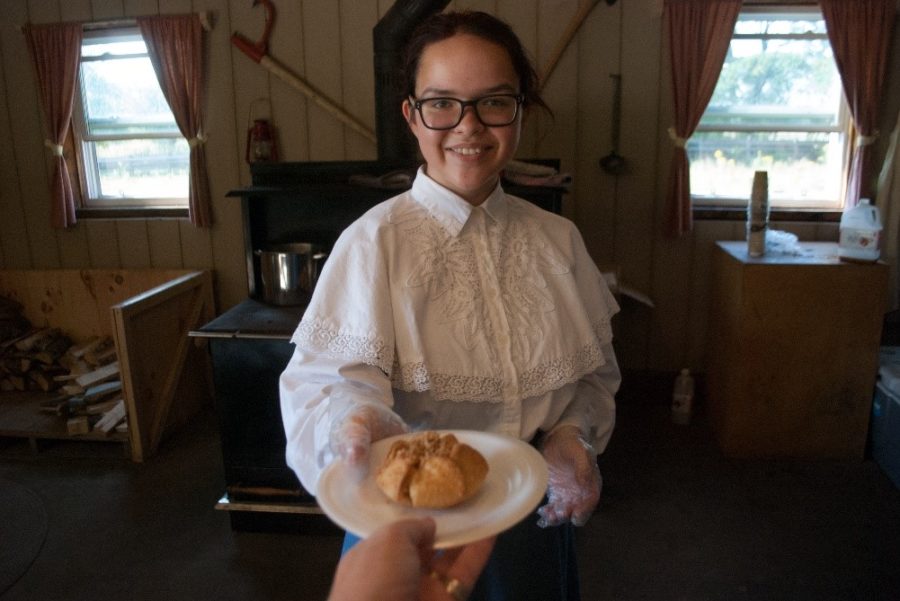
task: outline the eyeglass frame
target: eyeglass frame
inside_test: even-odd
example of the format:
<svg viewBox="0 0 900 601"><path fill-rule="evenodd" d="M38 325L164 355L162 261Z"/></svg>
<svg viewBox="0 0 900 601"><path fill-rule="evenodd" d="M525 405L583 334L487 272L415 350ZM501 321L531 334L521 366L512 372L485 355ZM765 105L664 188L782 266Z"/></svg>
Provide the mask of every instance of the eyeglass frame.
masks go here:
<svg viewBox="0 0 900 601"><path fill-rule="evenodd" d="M520 93L516 94L507 93L505 94L489 94L470 100L464 100L453 97L445 96L440 96L418 99L410 95L413 106L418 112L424 126L428 129L439 131L444 131L452 129L458 126L464 118L466 107L471 106L478 122L487 127L505 127L510 125L515 122L519 115L519 110L525 101L525 95ZM427 101L433 101L436 100L448 100L460 103L460 111L458 120L454 124L444 127L433 127L428 125L422 111L422 104ZM483 121L478 110L478 103L488 98L494 97L511 97L516 101L514 114L508 122L501 124L488 124Z"/></svg>

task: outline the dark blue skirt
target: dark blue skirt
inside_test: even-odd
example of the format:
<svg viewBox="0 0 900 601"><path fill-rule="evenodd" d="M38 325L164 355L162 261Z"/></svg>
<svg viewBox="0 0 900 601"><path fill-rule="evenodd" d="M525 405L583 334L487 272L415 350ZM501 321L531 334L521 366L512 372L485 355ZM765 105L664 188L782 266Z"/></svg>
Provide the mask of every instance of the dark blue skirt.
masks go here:
<svg viewBox="0 0 900 601"><path fill-rule="evenodd" d="M580 595L574 539L574 527L570 524L548 528L539 528L536 524L537 516L532 514L520 523L499 535L490 559L470 596L468 601L580 601ZM345 537L342 555L360 539L348 533Z"/></svg>

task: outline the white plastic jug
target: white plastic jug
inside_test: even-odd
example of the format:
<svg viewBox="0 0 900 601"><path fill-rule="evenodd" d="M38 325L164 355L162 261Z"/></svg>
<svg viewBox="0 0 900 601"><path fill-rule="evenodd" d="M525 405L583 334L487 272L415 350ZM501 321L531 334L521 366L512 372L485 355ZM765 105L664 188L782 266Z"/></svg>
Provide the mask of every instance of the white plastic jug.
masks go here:
<svg viewBox="0 0 900 601"><path fill-rule="evenodd" d="M880 255L880 240L882 228L878 207L873 206L868 198L862 198L857 206L844 211L841 219L838 254L840 258L853 261L877 261Z"/></svg>

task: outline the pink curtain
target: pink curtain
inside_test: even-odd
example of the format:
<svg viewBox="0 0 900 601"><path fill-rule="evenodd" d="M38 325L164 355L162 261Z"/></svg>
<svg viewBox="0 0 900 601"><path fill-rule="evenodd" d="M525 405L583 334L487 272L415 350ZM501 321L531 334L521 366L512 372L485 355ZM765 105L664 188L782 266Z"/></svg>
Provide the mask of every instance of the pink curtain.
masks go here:
<svg viewBox="0 0 900 601"><path fill-rule="evenodd" d="M665 9L670 47L674 110L674 125L668 130L675 147L670 167L669 184L666 203L668 214L669 233L676 238L692 230L690 194L689 164L685 147L687 139L693 134L707 106L716 86L742 4L741 0L665 0Z"/></svg>
<svg viewBox="0 0 900 601"><path fill-rule="evenodd" d="M189 214L192 224L201 227L208 227L212 224L210 196L207 173L201 110L204 100L202 60L203 56L202 35L202 26L198 15L138 17L137 21L148 48L148 52L161 87L183 136L188 140L190 147L190 179Z"/></svg>
<svg viewBox="0 0 900 601"><path fill-rule="evenodd" d="M58 228L66 228L76 223L75 202L68 170L63 154L63 146L71 123L75 86L78 69L82 36L82 27L80 23L60 23L39 26L29 25L25 28L28 47L36 70L40 99L45 118L48 134L45 144L53 153L54 169L50 184L51 202L51 226Z"/></svg>
<svg viewBox="0 0 900 601"><path fill-rule="evenodd" d="M820 4L843 87L858 134L850 169L846 200L848 206L855 206L861 197L874 198L876 175L872 154L867 149L878 136L877 126L890 39L896 11L895 0L820 0Z"/></svg>

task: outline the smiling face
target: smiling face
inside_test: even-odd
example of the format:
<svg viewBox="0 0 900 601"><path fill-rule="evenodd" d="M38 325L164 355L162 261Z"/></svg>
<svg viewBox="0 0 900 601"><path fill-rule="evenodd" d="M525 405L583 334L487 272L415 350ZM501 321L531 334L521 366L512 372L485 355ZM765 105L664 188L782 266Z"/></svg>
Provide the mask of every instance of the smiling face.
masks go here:
<svg viewBox="0 0 900 601"><path fill-rule="evenodd" d="M426 164L426 173L437 182L475 205L481 204L493 190L498 182L500 173L515 153L521 134L522 110L511 125L500 127L487 127L479 122L472 107L466 107L462 121L454 128L447 130L432 130L425 127L411 102L407 99L403 104L403 113L418 143ZM415 94L417 99L436 97L452 97L464 100L470 100L491 94L519 94L519 81L508 52L503 47L471 34L457 34L426 47L422 54L416 77Z"/></svg>

